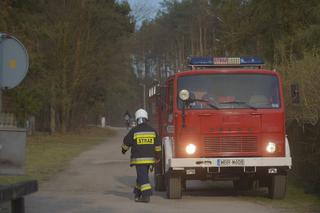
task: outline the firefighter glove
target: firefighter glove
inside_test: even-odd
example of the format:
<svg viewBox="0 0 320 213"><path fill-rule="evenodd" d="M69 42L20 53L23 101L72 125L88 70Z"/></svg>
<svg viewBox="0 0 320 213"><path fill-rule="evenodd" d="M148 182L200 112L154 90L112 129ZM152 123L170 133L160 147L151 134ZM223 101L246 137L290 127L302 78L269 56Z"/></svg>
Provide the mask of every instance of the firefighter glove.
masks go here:
<svg viewBox="0 0 320 213"><path fill-rule="evenodd" d="M150 172L153 172L154 170L154 165L151 165L150 168Z"/></svg>
<svg viewBox="0 0 320 213"><path fill-rule="evenodd" d="M122 148L122 154L125 154L126 152L126 150Z"/></svg>

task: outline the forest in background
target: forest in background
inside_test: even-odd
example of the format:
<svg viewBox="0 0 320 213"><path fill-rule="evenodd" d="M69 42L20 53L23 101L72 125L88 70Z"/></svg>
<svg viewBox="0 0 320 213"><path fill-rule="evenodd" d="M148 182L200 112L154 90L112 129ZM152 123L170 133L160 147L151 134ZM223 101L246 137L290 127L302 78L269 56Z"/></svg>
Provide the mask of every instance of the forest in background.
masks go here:
<svg viewBox="0 0 320 213"><path fill-rule="evenodd" d="M100 116L106 116L108 121L114 124L121 124L123 112L128 109L132 111L142 104L142 85L148 82L158 81L163 82L166 77L185 68L187 56L260 56L266 61L266 68L278 70L282 77L286 102L287 130L294 162L292 175L304 181L310 190L320 191L320 125L319 119L320 105L320 55L320 1L316 0L179 0L164 0L160 11L154 20L144 20L138 30L127 1L102 0L0 0L0 32L8 32L22 41L28 50L30 58L30 68L27 77L19 87L9 91L4 91L4 111L16 114L20 120L26 120L31 116L35 117L37 129L41 131L62 132L78 129L90 123L95 123ZM299 85L300 103L292 103L291 85Z"/></svg>
<svg viewBox="0 0 320 213"><path fill-rule="evenodd" d="M133 72L131 64L131 50L132 43L131 39L135 29L134 19L130 14L129 4L125 2L120 3L112 0L0 0L0 32L7 32L18 38L26 46L30 59L30 65L28 75L21 85L15 89L4 92L4 111L13 113L22 121L27 119L31 116L35 117L37 130L54 132L59 131L64 132L80 128L90 123L95 124L100 116L106 116L109 123L121 125L123 113L129 108L135 108L137 104L138 94L142 90L136 85L138 80Z"/></svg>
<svg viewBox="0 0 320 213"><path fill-rule="evenodd" d="M291 146L291 150L293 157L293 169L291 174L306 183L308 191L320 191L320 124L319 120L320 102L320 1L316 0L211 0L165 0L162 5L163 6L155 20L143 22L141 29L135 35L135 58L134 62L141 72L140 75L163 82L166 77L178 71L184 70L187 62L186 58L190 56L214 56L219 57L260 56L265 60L267 69L275 69L281 74L284 85L287 125L287 132ZM299 91L299 103L291 97L291 85L298 85Z"/></svg>

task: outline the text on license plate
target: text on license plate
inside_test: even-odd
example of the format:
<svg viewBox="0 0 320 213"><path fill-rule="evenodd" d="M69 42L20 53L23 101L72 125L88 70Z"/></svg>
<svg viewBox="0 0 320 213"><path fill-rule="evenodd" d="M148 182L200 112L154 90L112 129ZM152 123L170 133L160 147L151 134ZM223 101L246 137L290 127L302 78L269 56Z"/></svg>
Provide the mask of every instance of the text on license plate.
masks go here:
<svg viewBox="0 0 320 213"><path fill-rule="evenodd" d="M219 166L244 166L245 164L245 163L244 159L217 159L216 161L216 165Z"/></svg>

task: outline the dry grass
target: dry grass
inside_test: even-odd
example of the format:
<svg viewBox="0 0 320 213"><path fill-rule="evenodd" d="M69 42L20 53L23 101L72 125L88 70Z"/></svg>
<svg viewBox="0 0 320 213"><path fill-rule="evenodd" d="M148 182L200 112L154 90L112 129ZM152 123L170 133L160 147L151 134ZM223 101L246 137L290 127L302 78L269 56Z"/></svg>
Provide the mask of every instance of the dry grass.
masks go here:
<svg viewBox="0 0 320 213"><path fill-rule="evenodd" d="M262 205L268 206L275 209L279 209L282 211L280 212L289 213L316 213L320 212L320 197L316 195L312 194L307 194L300 183L290 180L288 186L286 198L282 200L273 200L269 198L262 196L255 196L243 197L243 199L255 202Z"/></svg>
<svg viewBox="0 0 320 213"><path fill-rule="evenodd" d="M26 171L26 176L12 176L0 177L0 183L3 184L14 183L23 180L35 179L41 182L47 180L58 172L64 169L68 162L82 152L89 149L93 146L105 142L107 137L109 137L115 133L113 130L109 129L93 128L89 128L76 133L60 134L51 135L39 133L27 139L27 148Z"/></svg>

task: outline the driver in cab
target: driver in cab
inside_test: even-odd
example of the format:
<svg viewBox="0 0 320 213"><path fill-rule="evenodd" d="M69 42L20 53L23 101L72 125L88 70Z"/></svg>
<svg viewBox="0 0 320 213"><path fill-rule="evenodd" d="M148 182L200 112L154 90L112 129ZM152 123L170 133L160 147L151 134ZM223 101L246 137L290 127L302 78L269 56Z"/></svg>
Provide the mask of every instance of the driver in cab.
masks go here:
<svg viewBox="0 0 320 213"><path fill-rule="evenodd" d="M203 88L202 87L195 89L190 92L190 99L191 101L189 105L189 108L196 109L210 108L208 104L214 100L208 93L207 88Z"/></svg>

